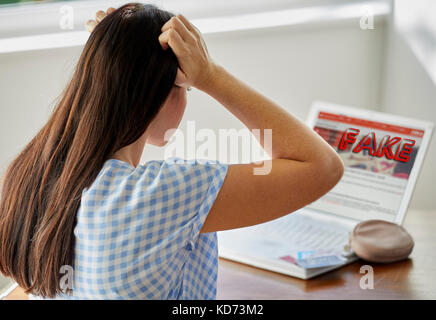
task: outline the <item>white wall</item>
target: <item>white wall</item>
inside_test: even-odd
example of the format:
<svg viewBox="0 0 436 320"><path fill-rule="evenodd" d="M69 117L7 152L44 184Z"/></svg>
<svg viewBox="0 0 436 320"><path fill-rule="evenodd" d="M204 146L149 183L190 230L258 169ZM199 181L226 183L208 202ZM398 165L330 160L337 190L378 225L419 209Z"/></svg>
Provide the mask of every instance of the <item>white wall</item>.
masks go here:
<svg viewBox="0 0 436 320"><path fill-rule="evenodd" d="M48 118L55 98L60 95L67 80L72 74L73 67L77 60L80 53L80 48L72 48L35 52L12 53L0 55L0 170L4 168L30 140L42 126Z"/></svg>
<svg viewBox="0 0 436 320"><path fill-rule="evenodd" d="M385 112L393 113L434 122L436 125L436 87L424 65L421 64L406 42L402 35L398 32L392 20L387 25L387 44L386 55L384 63L384 75L382 83L381 110ZM436 139L434 136L430 145L419 176L416 185L410 206L415 208L436 209L436 189L435 185L436 177Z"/></svg>

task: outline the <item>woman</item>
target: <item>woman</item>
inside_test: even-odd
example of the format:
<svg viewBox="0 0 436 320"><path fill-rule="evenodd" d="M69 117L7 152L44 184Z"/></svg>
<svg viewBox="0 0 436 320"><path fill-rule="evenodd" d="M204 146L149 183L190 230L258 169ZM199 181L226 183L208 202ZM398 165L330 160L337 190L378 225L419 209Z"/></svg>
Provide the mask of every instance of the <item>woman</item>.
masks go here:
<svg viewBox="0 0 436 320"><path fill-rule="evenodd" d="M33 297L80 299L214 299L216 295L217 263L217 231L254 225L278 218L311 203L332 188L342 176L344 166L336 153L325 141L299 120L236 78L210 58L200 32L182 15L175 16L154 6L132 3L108 12L107 16L99 14L96 25L85 46L72 79L48 122L9 166L3 181L0 208L0 272L13 279ZM177 128L184 112L186 103L186 88L191 86L203 91L217 100L250 129L272 129L272 148L264 146L272 159L265 162L272 168L267 175L252 174L256 164L227 165L217 162L185 162L174 159L138 164L145 144L165 146L167 129ZM72 285L66 275L71 268L74 276Z"/></svg>

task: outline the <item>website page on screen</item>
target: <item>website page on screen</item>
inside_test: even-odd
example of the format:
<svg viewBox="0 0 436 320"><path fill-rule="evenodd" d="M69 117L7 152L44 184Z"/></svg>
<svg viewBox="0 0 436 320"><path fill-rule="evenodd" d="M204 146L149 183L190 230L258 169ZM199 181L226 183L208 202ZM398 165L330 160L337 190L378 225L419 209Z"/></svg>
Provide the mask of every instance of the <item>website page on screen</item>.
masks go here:
<svg viewBox="0 0 436 320"><path fill-rule="evenodd" d="M319 112L313 129L337 151L344 163L345 169L344 175L338 184L324 196L307 207L315 209L358 220L379 219L394 221L399 209L417 153L421 144L424 131L420 129L401 126L326 112Z"/></svg>

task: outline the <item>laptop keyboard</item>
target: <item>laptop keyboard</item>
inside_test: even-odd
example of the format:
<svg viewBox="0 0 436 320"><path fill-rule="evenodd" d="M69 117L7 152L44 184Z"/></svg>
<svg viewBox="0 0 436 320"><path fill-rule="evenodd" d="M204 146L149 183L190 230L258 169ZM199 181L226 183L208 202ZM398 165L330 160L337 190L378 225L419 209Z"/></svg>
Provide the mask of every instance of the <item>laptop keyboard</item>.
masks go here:
<svg viewBox="0 0 436 320"><path fill-rule="evenodd" d="M349 232L347 229L330 225L301 214L294 213L269 222L250 227L256 233L266 237L288 242L292 246L298 247L304 250L310 250L314 249L321 250L328 250L333 249L338 251L342 251L349 241Z"/></svg>

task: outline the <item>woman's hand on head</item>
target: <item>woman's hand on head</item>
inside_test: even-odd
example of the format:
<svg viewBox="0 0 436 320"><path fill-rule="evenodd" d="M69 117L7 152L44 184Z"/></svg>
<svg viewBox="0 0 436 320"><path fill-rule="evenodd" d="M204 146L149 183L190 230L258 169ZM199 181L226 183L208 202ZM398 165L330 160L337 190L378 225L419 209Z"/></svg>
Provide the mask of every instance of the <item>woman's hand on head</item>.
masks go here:
<svg viewBox="0 0 436 320"><path fill-rule="evenodd" d="M109 8L108 8L106 12L105 12L101 10L98 11L95 16L95 20L88 20L85 25L87 30L90 32L92 32L97 24L102 20L108 15L117 9L111 7Z"/></svg>
<svg viewBox="0 0 436 320"><path fill-rule="evenodd" d="M215 70L215 65L210 57L205 43L199 30L182 15L174 16L164 24L161 30L162 32L158 39L163 49L167 50L170 46L178 60L179 64L175 84L179 86L186 87L193 86L201 90L206 87L213 77Z"/></svg>

